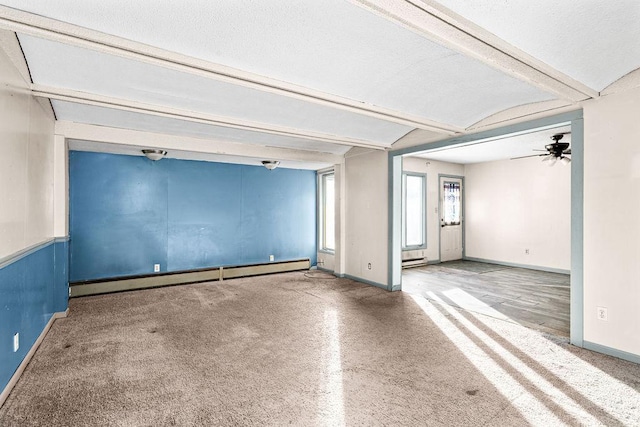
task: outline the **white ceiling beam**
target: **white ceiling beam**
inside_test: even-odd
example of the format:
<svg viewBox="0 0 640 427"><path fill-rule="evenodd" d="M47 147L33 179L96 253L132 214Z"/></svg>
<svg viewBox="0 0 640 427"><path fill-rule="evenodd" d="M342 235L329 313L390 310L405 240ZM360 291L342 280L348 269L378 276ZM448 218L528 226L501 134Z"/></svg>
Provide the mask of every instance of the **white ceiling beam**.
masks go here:
<svg viewBox="0 0 640 427"><path fill-rule="evenodd" d="M464 132L459 127L441 123L417 116L345 98L285 82L280 81L185 55L66 23L4 6L0 6L0 27L29 35L139 61L245 87L363 115L411 127L452 135Z"/></svg>
<svg viewBox="0 0 640 427"><path fill-rule="evenodd" d="M310 151L284 148L262 146L258 145L172 135L86 124L64 121L57 121L55 127L55 134L63 136L68 139L91 141L143 148L154 148L168 150L175 150L199 153L233 156L318 163L337 164L344 162L344 157L340 155Z"/></svg>
<svg viewBox="0 0 640 427"><path fill-rule="evenodd" d="M16 35L13 31L0 29L0 49L5 52L6 55L19 72L26 85L30 85L32 81L30 73L20 45ZM55 118L55 114L52 108L50 101L39 98L38 102L50 117Z"/></svg>
<svg viewBox="0 0 640 427"><path fill-rule="evenodd" d="M356 146L381 150L389 148L390 144L379 143L347 137L338 136L261 123L235 118L212 115L191 111L187 111L165 106L147 104L129 100L67 89L32 84L31 87L33 96L108 108L194 122L223 127L305 139L326 142L346 146Z"/></svg>
<svg viewBox="0 0 640 427"><path fill-rule="evenodd" d="M576 102L600 96L598 92L577 81L509 44L491 33L432 0L349 0L367 10L415 32L438 44L480 61L496 69L564 99Z"/></svg>
<svg viewBox="0 0 640 427"><path fill-rule="evenodd" d="M521 105L504 110L482 119L467 128L468 132L476 132L481 129L489 126L504 125L515 120L526 118L534 115L543 114L549 115L552 114L558 114L562 112L575 110L576 106L572 103L565 100L556 100L544 101L536 103Z"/></svg>
<svg viewBox="0 0 640 427"><path fill-rule="evenodd" d="M0 49L2 49L19 72L27 85L32 84L31 76L23 53L15 33L7 30L0 30Z"/></svg>

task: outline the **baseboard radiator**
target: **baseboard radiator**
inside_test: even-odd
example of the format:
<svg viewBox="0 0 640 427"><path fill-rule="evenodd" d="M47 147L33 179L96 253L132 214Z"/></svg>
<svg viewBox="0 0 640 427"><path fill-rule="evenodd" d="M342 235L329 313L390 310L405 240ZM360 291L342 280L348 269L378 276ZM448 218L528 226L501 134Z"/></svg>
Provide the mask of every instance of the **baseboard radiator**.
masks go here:
<svg viewBox="0 0 640 427"><path fill-rule="evenodd" d="M427 265L427 258L425 255L425 249L419 249L415 250L402 251L402 268L408 268L422 266Z"/></svg>
<svg viewBox="0 0 640 427"><path fill-rule="evenodd" d="M112 278L70 283L69 296L74 297L141 289L175 285L214 281L221 281L227 279L304 270L308 270L310 266L310 259L294 260L261 264L218 267L194 270Z"/></svg>

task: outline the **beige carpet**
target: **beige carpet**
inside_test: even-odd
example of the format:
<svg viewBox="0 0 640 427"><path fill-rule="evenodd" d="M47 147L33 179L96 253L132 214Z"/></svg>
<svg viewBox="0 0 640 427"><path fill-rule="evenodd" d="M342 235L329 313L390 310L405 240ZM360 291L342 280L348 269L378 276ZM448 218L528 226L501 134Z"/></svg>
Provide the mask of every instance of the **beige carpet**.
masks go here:
<svg viewBox="0 0 640 427"><path fill-rule="evenodd" d="M569 346L565 341L510 322L463 311L417 296L385 291L318 272L293 273L72 299L69 318L57 320L0 412L0 426L104 425L135 426L184 425L553 425L640 425L640 366Z"/></svg>

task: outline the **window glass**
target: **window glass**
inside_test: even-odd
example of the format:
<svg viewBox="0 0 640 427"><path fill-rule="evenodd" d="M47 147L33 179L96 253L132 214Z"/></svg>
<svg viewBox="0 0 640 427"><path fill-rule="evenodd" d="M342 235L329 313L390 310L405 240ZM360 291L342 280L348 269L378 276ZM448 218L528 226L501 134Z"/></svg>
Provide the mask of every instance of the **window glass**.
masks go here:
<svg viewBox="0 0 640 427"><path fill-rule="evenodd" d="M319 186L320 195L319 220L320 249L327 251L335 251L335 174L332 172L320 175Z"/></svg>
<svg viewBox="0 0 640 427"><path fill-rule="evenodd" d="M443 194L444 224L447 225L459 225L461 222L461 197L460 184L455 182L444 182Z"/></svg>
<svg viewBox="0 0 640 427"><path fill-rule="evenodd" d="M406 174L404 181L403 207L404 215L404 220L403 247L423 246L425 242L425 183L426 179L424 175L412 175Z"/></svg>

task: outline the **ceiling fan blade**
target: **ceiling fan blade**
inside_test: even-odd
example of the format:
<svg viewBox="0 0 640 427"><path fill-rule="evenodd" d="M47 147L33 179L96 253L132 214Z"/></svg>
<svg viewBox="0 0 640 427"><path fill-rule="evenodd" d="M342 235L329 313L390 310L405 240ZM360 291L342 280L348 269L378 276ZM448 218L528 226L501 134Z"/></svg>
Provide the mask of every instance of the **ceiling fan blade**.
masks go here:
<svg viewBox="0 0 640 427"><path fill-rule="evenodd" d="M571 149L570 148L568 149L564 151L563 150L563 154L569 154L570 156L571 152Z"/></svg>
<svg viewBox="0 0 640 427"><path fill-rule="evenodd" d="M519 159L533 157L546 156L549 154L536 154L532 155L523 156L512 158L509 160L514 160Z"/></svg>

